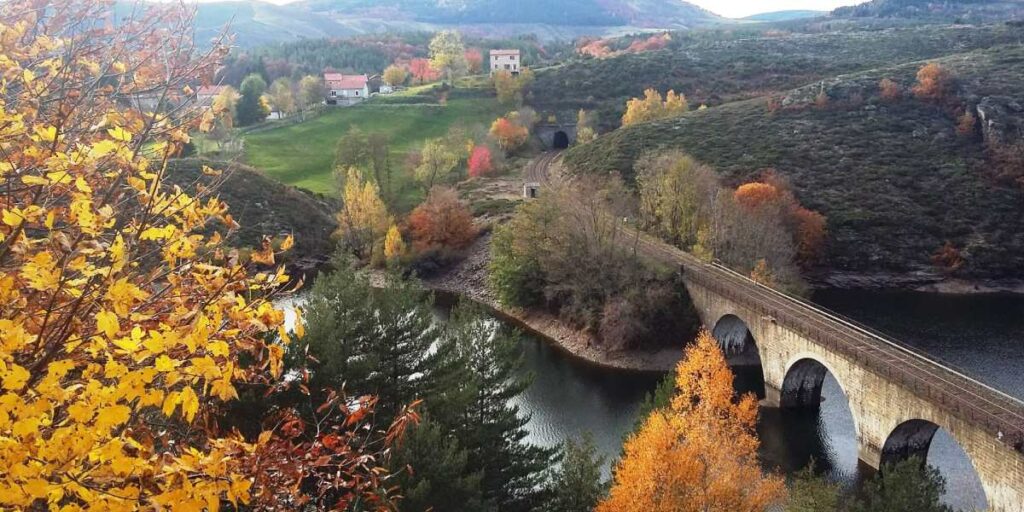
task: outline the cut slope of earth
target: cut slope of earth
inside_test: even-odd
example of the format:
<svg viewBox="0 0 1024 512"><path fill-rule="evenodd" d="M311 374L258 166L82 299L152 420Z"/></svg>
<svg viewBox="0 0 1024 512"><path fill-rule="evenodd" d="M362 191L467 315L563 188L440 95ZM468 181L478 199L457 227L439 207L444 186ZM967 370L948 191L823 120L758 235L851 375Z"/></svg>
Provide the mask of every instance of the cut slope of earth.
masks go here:
<svg viewBox="0 0 1024 512"><path fill-rule="evenodd" d="M758 176L765 168L773 168L791 181L801 202L828 216L829 239L827 264L831 269L859 272L936 272L931 258L948 240L960 250L967 263L960 273L967 278L1024 276L1024 194L1018 187L996 183L987 168L981 129L967 137L957 135L956 121L947 108L912 98L887 103L879 98L878 82L888 77L910 88L921 62L840 77L788 92L783 101L788 106L770 114L767 99L748 100L690 113L678 118L620 129L593 142L570 150L565 162L578 172L618 171L630 177L634 161L647 149L679 148L716 167L726 182L734 186ZM1019 85L1024 82L1024 47L1017 45L951 56L938 61L958 76L957 95L972 111L982 104L989 113L983 126L997 127L1003 136L1021 138L1024 117ZM823 89L830 99L827 108L816 108L813 101Z"/></svg>
<svg viewBox="0 0 1024 512"><path fill-rule="evenodd" d="M686 95L694 106L704 103L710 106L787 90L827 77L1010 43L1019 43L1024 37L1024 28L1001 25L979 27L913 27L841 32L769 35L709 33L675 33L668 49L601 59L583 59L539 71L530 102L540 110L573 113L582 108L598 111L603 128L617 127L628 98L642 96L645 88L654 88L663 93L671 89Z"/></svg>

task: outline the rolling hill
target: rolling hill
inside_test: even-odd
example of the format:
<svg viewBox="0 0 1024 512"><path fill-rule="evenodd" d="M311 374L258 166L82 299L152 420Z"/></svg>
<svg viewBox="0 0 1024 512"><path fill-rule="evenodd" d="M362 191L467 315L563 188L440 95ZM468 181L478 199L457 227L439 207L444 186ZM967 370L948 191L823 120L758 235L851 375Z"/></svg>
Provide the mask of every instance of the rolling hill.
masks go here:
<svg viewBox="0 0 1024 512"><path fill-rule="evenodd" d="M648 29L684 29L721 22L723 18L682 0L560 0L556 2L545 0L306 0L283 6L278 6L256 0L200 3L197 9L197 28L201 37L207 38L217 34L228 21L238 46L248 47L277 42L330 37L334 38L369 33L425 31L454 27L469 34L504 36L532 33L544 38L571 38L582 35L606 35Z"/></svg>
<svg viewBox="0 0 1024 512"><path fill-rule="evenodd" d="M1010 45L945 57L936 61L955 75L955 90L946 104L939 105L906 95L898 101L880 99L879 81L887 77L909 89L922 62L835 77L784 93L779 110L770 109L765 98L730 103L667 120L623 128L569 151L565 163L578 172L601 173L616 170L630 177L634 161L645 151L657 148L679 148L714 166L727 184L734 186L757 177L765 168L773 168L789 180L802 203L828 216L827 269L862 274L936 275L932 257L948 241L960 250L966 262L959 275L975 279L1024 275L1024 189L995 179L986 151L986 141L1003 137L1020 141L1024 130L1024 108L1020 103L1020 84L1024 79L1024 46ZM955 110L962 105L984 121L965 135L958 134ZM829 100L824 107L815 105L815 99L823 90Z"/></svg>
<svg viewBox="0 0 1024 512"><path fill-rule="evenodd" d="M576 59L563 65L539 70L530 103L539 110L557 112L561 115L573 115L581 108L597 112L603 129L607 130L618 126L626 102L629 98L642 96L645 88L654 88L663 93L671 89L686 95L693 106L704 104L711 106L788 90L831 76L1009 43L1017 43L1024 39L1024 29L1003 25L976 27L918 26L868 30L795 33L779 35L756 32L702 31L673 33L670 45L662 50L603 58Z"/></svg>
<svg viewBox="0 0 1024 512"><path fill-rule="evenodd" d="M769 22L773 22L821 17L830 14L826 11L804 10L785 10L779 11L767 12L745 17L741 19L748 21Z"/></svg>
<svg viewBox="0 0 1024 512"><path fill-rule="evenodd" d="M836 17L913 19L931 21L989 22L1024 19L1024 1L1018 0L872 0L865 3L853 6L838 8L831 14Z"/></svg>

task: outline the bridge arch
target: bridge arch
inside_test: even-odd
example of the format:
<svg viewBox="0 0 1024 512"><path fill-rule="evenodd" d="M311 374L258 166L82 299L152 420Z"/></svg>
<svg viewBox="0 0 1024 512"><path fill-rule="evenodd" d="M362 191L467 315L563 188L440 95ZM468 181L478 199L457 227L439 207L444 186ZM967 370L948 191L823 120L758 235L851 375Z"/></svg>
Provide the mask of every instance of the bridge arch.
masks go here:
<svg viewBox="0 0 1024 512"><path fill-rule="evenodd" d="M826 360L814 354L801 353L791 359L786 368L781 391L780 402L780 408L798 408L819 409L822 401L822 392L826 376L830 374L835 378L844 396L849 397L845 384L837 373Z"/></svg>
<svg viewBox="0 0 1024 512"><path fill-rule="evenodd" d="M745 321L735 314L726 314L717 320L712 331L712 335L718 342L737 378L736 384L739 391L744 392L752 392L759 398L764 398L766 393L764 372L761 351L753 334Z"/></svg>
<svg viewBox="0 0 1024 512"><path fill-rule="evenodd" d="M915 418L902 422L891 431L885 441L881 455L881 471L887 466L916 456L924 464L932 464L942 470L953 469L957 480L953 482L954 488L947 488L947 497L956 501L958 493L972 496L981 496L986 500L984 504L968 503L955 503L957 508L975 508L981 504L980 510L986 510L991 503L974 460L952 433L931 420ZM937 464L928 458L936 453L936 448L941 450L941 463Z"/></svg>

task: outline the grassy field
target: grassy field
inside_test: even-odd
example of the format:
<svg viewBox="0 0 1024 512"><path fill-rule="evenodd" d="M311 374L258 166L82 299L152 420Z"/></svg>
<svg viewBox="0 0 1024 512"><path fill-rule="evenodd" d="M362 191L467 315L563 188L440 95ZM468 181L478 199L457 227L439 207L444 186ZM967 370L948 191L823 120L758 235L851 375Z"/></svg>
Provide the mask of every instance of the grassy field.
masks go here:
<svg viewBox="0 0 1024 512"><path fill-rule="evenodd" d="M376 104L372 102L352 108L337 108L317 118L301 124L245 135L245 160L247 164L263 171L269 176L283 183L326 194L336 194L332 170L336 141L355 125L366 133L381 132L390 134L392 142L392 162L397 190L404 190L399 207L414 205L419 193L402 166L406 154L428 139L445 135L451 127L460 124L469 129L479 126L487 126L505 110L492 98L457 98L449 99L446 105L416 104Z"/></svg>

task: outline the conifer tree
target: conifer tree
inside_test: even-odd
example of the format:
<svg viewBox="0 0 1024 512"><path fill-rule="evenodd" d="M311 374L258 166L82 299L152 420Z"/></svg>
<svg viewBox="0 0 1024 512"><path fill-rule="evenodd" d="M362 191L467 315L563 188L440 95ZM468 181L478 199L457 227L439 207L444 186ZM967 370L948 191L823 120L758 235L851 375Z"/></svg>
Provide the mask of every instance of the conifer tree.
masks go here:
<svg viewBox="0 0 1024 512"><path fill-rule="evenodd" d="M262 121L268 116L269 112L266 106L263 102L262 97L267 88L267 84L261 76L257 74L251 74L242 81L240 88L241 97L236 107L237 115L237 124L240 126L248 126Z"/></svg>
<svg viewBox="0 0 1024 512"><path fill-rule="evenodd" d="M373 394L378 396L377 414L381 419L388 418L403 407L430 394L435 390L444 373L453 369L445 360L450 352L434 345L440 334L427 300L409 285L394 281L383 289L373 289L367 277L350 269L347 261L338 263L339 269L316 280L305 307L308 336L288 347L290 359L293 363L305 360L312 373L310 389L345 389L349 395Z"/></svg>
<svg viewBox="0 0 1024 512"><path fill-rule="evenodd" d="M529 444L525 427L529 420L510 400L523 392L530 383L518 374L521 358L516 338L500 331L500 325L469 308L456 310L447 328L447 337L453 340L469 372L467 383L472 391L471 399L453 428L470 451L470 466L482 472L482 487L485 506L503 512L529 511L540 503L546 470L552 465L556 451Z"/></svg>
<svg viewBox="0 0 1024 512"><path fill-rule="evenodd" d="M469 452L461 446L458 439L437 422L428 418L408 432L403 444L396 451L392 464L393 471L399 475L399 486L404 492L400 508L405 512L414 512L458 510L469 512L482 510L481 472L473 470L469 458Z"/></svg>
<svg viewBox="0 0 1024 512"><path fill-rule="evenodd" d="M544 509L548 512L591 512L607 491L607 487L602 479L602 467L605 461L604 456L598 454L591 435L588 431L580 442L569 440L565 443L561 464L555 473L549 486L551 496Z"/></svg>

